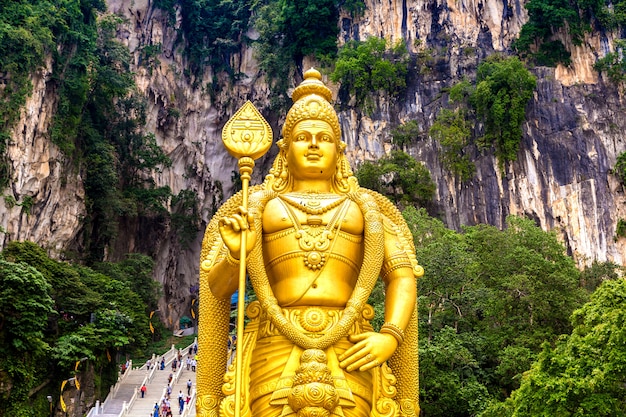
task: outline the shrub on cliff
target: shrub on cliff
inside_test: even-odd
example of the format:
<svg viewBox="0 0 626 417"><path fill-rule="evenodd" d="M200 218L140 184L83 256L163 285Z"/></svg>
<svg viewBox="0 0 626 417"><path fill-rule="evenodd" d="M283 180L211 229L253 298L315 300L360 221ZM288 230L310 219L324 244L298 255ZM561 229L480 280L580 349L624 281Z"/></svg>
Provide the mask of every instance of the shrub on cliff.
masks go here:
<svg viewBox="0 0 626 417"><path fill-rule="evenodd" d="M370 37L365 42L355 41L348 42L339 52L339 56L335 64L335 68L330 77L332 81L341 83L341 91L355 98L357 107L363 106L370 111L373 107L373 96L378 92L386 92L391 98L396 97L406 89L406 77L408 73L408 52L404 43L398 43L389 49L386 40L382 38Z"/></svg>

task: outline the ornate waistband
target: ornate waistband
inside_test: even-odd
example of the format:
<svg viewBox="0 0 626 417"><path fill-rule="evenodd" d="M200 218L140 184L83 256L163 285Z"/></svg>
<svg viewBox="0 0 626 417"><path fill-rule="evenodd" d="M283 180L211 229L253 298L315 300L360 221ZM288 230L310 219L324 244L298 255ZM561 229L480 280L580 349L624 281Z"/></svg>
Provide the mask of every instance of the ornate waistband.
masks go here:
<svg viewBox="0 0 626 417"><path fill-rule="evenodd" d="M285 318L299 331L311 337L321 337L333 327L341 318L345 309L328 307L310 306L298 306L281 309ZM281 335L271 322L269 315L258 306L253 306L254 303L260 304L255 301L248 307L248 316L254 321L258 321L258 337L265 337ZM361 312L361 316L355 323L349 333L356 334L373 330L369 322L374 316L374 310L370 305L366 305ZM251 314L254 310L257 314Z"/></svg>

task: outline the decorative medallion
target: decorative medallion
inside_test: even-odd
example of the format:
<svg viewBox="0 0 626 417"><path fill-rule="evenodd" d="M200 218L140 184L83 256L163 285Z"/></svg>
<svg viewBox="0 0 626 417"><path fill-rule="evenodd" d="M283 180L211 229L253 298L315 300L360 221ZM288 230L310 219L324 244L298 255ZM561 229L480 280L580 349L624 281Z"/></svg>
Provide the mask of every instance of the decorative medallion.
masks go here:
<svg viewBox="0 0 626 417"><path fill-rule="evenodd" d="M318 332L324 330L328 325L328 318L326 313L321 308L315 307L310 307L302 312L299 318L299 323L305 331L314 332Z"/></svg>

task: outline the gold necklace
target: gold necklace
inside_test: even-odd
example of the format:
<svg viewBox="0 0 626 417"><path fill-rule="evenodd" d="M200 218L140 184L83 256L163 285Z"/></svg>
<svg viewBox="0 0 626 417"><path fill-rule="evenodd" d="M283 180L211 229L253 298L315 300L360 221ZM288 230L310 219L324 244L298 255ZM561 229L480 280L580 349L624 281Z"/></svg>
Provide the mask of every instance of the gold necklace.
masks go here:
<svg viewBox="0 0 626 417"><path fill-rule="evenodd" d="M284 202L290 205L307 214L316 216L321 215L337 207L347 199L345 195L341 197L327 205L320 207L315 207L319 205L319 202L313 202L313 201L303 204L293 200L285 196L279 194L279 199ZM308 205L314 206L310 208Z"/></svg>
<svg viewBox="0 0 626 417"><path fill-rule="evenodd" d="M350 203L345 196L339 203L344 202L344 206L334 214L331 220L323 229L319 227L322 223L321 218L314 218L315 222L302 226L294 212L286 205L286 201L280 197L279 200L285 209L293 224L296 229L295 237L298 241L298 245L304 253L304 263L307 268L314 271L319 270L326 264L326 253L331 247L331 242L335 236L334 229L337 228L336 232L339 232L341 225L341 220L344 218ZM308 218L308 221L313 219Z"/></svg>
<svg viewBox="0 0 626 417"><path fill-rule="evenodd" d="M285 194L292 198L307 199L321 200L328 199L333 199L337 198L337 194L315 191L305 191L303 192L290 192Z"/></svg>

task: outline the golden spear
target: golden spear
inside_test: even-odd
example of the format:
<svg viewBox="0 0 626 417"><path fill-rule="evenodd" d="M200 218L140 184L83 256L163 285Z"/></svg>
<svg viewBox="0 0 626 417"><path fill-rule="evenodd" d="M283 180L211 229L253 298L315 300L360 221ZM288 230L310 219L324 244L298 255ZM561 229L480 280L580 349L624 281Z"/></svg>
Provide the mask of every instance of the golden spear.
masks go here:
<svg viewBox="0 0 626 417"><path fill-rule="evenodd" d="M247 101L231 118L222 129L222 139L225 147L231 155L238 159L238 163L242 184L242 206L247 212L248 206L248 188L254 166L254 160L259 158L267 152L272 142L272 130L269 124L251 102ZM246 266L246 258L247 236L245 232L241 234L240 260L238 289L237 312L237 342L235 370L235 417L239 417L241 413L241 391L243 352L243 342Z"/></svg>

